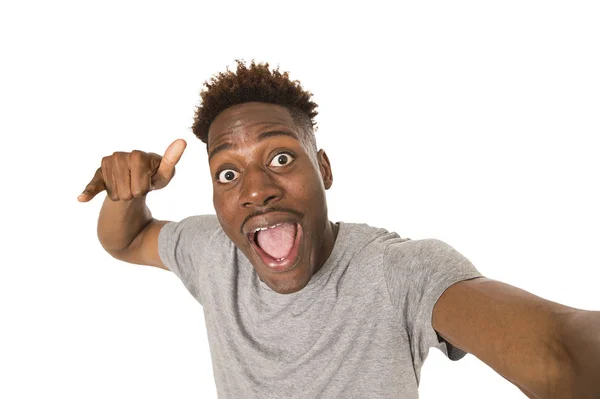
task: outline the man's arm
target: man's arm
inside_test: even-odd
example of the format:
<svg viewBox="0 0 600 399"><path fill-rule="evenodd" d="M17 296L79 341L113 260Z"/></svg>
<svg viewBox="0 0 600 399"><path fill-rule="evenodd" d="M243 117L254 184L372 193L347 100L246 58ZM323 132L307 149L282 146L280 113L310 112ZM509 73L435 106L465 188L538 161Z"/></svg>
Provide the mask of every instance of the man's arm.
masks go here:
<svg viewBox="0 0 600 399"><path fill-rule="evenodd" d="M186 147L186 142L180 139L174 141L167 149L162 157L157 154L135 150L130 153L116 151L113 155L104 157L92 180L78 198L79 202L88 202L101 191L106 191L107 195L100 212L97 229L98 237L104 249L115 258L126 262L159 267L167 270L160 257L158 249L158 238L162 226L168 222L154 219L146 204L146 196L149 191L165 188L175 175L175 166L179 161Z"/></svg>
<svg viewBox="0 0 600 399"><path fill-rule="evenodd" d="M434 307L432 325L439 335L452 344L476 356L518 387L531 398L600 398L600 379L597 374L600 369L600 313L580 310L549 301L512 286L486 278L480 278L454 284L444 292Z"/></svg>
<svg viewBox="0 0 600 399"><path fill-rule="evenodd" d="M154 220L146 204L146 196L128 201L112 201L107 195L100 212L97 230L99 240L104 249L113 257L122 261L135 264L153 266L169 270L163 263L158 253L158 238L161 227L169 221Z"/></svg>

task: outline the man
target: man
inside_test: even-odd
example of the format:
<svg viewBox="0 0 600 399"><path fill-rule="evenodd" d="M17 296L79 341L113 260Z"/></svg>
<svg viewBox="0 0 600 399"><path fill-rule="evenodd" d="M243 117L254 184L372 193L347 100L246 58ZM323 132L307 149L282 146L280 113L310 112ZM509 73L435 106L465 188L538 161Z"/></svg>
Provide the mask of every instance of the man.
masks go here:
<svg viewBox="0 0 600 399"><path fill-rule="evenodd" d="M506 284L483 277L469 261L449 245L435 239L413 240L367 225L328 221L325 192L333 183L332 167L324 150L317 150L314 134L315 103L298 82L264 64L238 62L237 70L218 74L206 83L192 130L207 146L216 215L192 216L177 223L155 220L144 202L148 192L166 187L187 144L181 139L172 143L163 156L137 151L107 156L78 201L86 202L105 189L107 194L98 222L98 237L104 249L116 258L130 263L150 265L173 271L204 309L218 395L225 398L416 398L421 368L431 347L437 347L451 359L458 360L468 352L478 357L532 398L600 398L598 375L600 368L600 312L584 311L553 303Z"/></svg>

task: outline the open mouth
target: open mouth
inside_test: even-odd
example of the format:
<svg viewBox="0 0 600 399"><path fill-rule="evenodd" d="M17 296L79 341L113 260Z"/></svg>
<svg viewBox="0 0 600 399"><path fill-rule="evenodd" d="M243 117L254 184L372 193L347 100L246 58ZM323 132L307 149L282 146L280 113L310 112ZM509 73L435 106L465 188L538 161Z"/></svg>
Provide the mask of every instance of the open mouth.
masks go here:
<svg viewBox="0 0 600 399"><path fill-rule="evenodd" d="M266 267L270 270L277 272L282 272L290 270L296 265L296 261L299 253L299 248L303 233L301 223L285 222L275 224L271 226L261 227L255 229L247 234L247 237L255 251L259 256Z"/></svg>

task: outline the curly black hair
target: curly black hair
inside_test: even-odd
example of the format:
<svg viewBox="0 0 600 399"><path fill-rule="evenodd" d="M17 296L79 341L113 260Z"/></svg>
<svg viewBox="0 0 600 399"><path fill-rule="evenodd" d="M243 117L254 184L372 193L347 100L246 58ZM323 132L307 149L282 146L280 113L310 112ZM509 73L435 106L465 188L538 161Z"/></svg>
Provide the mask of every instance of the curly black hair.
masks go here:
<svg viewBox="0 0 600 399"><path fill-rule="evenodd" d="M298 80L290 80L288 71L281 73L278 67L271 72L268 63L257 63L253 60L248 68L242 60L235 60L237 64L237 69L234 73L227 67L225 72L220 72L204 83L206 90L201 91L201 105L196 109L192 131L202 142L207 143L209 127L215 118L224 110L234 105L249 102L260 102L276 104L287 108L296 124L308 130L310 140L316 148L313 132L317 127L314 118L318 113L316 109L318 105L311 100L312 93L303 89Z"/></svg>

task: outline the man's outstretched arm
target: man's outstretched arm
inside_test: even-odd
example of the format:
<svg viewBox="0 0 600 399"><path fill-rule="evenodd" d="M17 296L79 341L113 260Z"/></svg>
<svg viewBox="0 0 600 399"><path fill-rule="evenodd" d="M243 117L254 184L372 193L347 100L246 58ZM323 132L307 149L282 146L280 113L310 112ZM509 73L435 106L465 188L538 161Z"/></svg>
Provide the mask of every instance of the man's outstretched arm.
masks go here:
<svg viewBox="0 0 600 399"><path fill-rule="evenodd" d="M485 278L479 278L454 284L443 293L434 307L432 325L439 335L455 346L477 357L518 387L530 398L575 398L580 399L600 397L600 312L584 311L549 301L507 284Z"/></svg>

